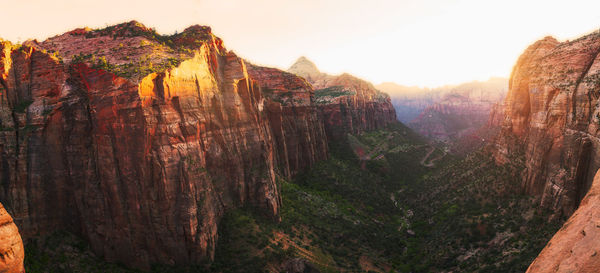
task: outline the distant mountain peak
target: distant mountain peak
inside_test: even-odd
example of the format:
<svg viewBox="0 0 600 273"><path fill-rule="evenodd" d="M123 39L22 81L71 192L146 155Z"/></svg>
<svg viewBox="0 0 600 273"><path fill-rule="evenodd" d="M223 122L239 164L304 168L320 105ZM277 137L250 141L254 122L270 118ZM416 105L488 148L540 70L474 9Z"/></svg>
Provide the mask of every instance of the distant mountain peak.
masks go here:
<svg viewBox="0 0 600 273"><path fill-rule="evenodd" d="M287 71L289 72L305 78L308 79L310 78L313 79L321 75L322 74L314 63L307 58L303 56L302 56L297 59L297 60Z"/></svg>

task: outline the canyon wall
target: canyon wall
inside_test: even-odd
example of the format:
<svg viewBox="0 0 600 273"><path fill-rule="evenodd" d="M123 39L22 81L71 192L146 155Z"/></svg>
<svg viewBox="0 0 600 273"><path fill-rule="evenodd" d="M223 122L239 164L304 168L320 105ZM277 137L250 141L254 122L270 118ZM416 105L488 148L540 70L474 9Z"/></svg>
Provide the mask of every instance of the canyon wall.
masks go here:
<svg viewBox="0 0 600 273"><path fill-rule="evenodd" d="M5 273L21 273L25 272L23 267L24 253L24 248L22 240L17 227L14 223L12 218L0 202L0 272Z"/></svg>
<svg viewBox="0 0 600 273"><path fill-rule="evenodd" d="M209 27L193 26L178 34L163 36L137 22L133 21L99 30L79 29L41 41L27 41L21 46L0 40L0 199L13 216L25 239L59 230L68 230L88 239L93 251L109 261L118 261L132 267L146 269L153 264L185 265L213 259L219 220L227 209L251 205L277 222L281 203L276 181L277 173L289 177L319 160L327 157L327 131L335 131L336 121L323 122L321 105L316 102L312 87L304 79L283 71L251 65L224 48L222 41L212 34ZM350 115L354 127L340 129L339 134L359 132L353 128L374 129L384 125L377 113L391 111L375 109L374 97L363 96L362 102L356 98L352 114L342 113L340 119Z"/></svg>
<svg viewBox="0 0 600 273"><path fill-rule="evenodd" d="M266 99L266 109L275 141L277 159L280 173L289 177L310 166L316 161L327 158L327 138L323 123L318 114L318 107L314 102L314 92L310 84L304 79L293 74L276 69L257 66L249 64L248 67L249 75L259 83Z"/></svg>
<svg viewBox="0 0 600 273"><path fill-rule="evenodd" d="M422 135L435 140L451 143L465 137L470 138L482 138L478 131L487 125L492 107L504 99L508 86L508 80L503 78L492 78L487 81L481 82L475 81L448 88L440 88L441 97L431 105L427 107L413 120L409 124L410 127Z"/></svg>
<svg viewBox="0 0 600 273"><path fill-rule="evenodd" d="M375 87L389 94L399 119L420 134L432 140L444 142L452 146L457 142L467 143L471 142L484 143L485 137L490 134L481 129L486 129L490 113L494 107L504 99L508 86L508 79L492 77L486 81L475 81L454 85L443 86L431 89L425 88L403 86L393 83L382 83ZM455 151L461 153L466 153L473 149L465 147L467 149Z"/></svg>
<svg viewBox="0 0 600 273"><path fill-rule="evenodd" d="M600 148L599 134L600 116L598 103L600 83L600 34L596 32L573 41L559 42L549 36L529 46L520 57L511 74L508 93L502 107L496 107L496 112L492 114L492 123L500 123L502 128L494 143L494 155L498 163L502 164L516 157L524 158L525 168L522 174L522 188L527 193L541 197L541 205L552 210L558 215L570 215L577 207L590 186L595 172L600 166L598 152Z"/></svg>
<svg viewBox="0 0 600 273"><path fill-rule="evenodd" d="M597 172L594 179L591 187L578 208L557 233L553 237L539 255L529 267L527 273L548 273L563 272L578 273L597 272L600 267L600 255L597 254L600 247L600 172Z"/></svg>
<svg viewBox="0 0 600 273"><path fill-rule="evenodd" d="M395 110L391 102L389 95L378 90L370 83L346 73L335 76L320 72L313 63L304 57L300 57L287 71L293 73L306 79L314 87L315 101L324 122L327 135L332 139L341 139L348 133L357 134L366 131L384 127L388 124L397 122Z"/></svg>

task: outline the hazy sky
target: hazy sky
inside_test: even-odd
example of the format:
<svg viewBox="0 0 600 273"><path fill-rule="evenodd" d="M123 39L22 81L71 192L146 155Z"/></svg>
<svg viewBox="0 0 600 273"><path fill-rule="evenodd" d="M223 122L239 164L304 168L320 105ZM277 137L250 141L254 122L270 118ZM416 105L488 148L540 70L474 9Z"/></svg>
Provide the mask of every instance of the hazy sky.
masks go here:
<svg viewBox="0 0 600 273"><path fill-rule="evenodd" d="M474 0L303 0L112 0L0 0L3 22L0 27L0 37L16 42L31 38L44 39L80 26L98 27L135 19L163 34L179 31L192 24L211 25L214 33L223 38L227 47L252 62L287 69L301 54L313 60L322 71L333 74L348 72L376 83L391 81L408 85L435 86L474 80L484 80L492 76L508 76L518 56L529 44L549 34L561 40L573 38L600 28L600 1L506 0L496 1Z"/></svg>

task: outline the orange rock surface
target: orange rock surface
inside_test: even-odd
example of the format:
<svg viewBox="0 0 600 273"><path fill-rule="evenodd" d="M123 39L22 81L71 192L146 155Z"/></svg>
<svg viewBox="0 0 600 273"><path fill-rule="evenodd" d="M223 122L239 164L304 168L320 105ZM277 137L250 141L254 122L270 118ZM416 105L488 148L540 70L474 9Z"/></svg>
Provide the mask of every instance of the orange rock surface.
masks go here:
<svg viewBox="0 0 600 273"><path fill-rule="evenodd" d="M549 36L528 47L519 59L512 72L507 97L503 104L503 108L498 108L492 115L494 124L501 123L502 129L495 142L494 153L497 162L502 164L514 158L524 157L525 169L522 174L522 188L527 193L539 196L543 207L550 208L558 215L570 215L576 208L590 186L595 172L600 166L600 141L598 140L600 124L600 108L598 102L600 83L600 34L596 32L573 41L559 42Z"/></svg>
<svg viewBox="0 0 600 273"><path fill-rule="evenodd" d="M530 266L527 271L529 273L555 273L592 273L600 271L600 180L600 172L597 172L593 181L593 184L578 208L558 232L554 236Z"/></svg>
<svg viewBox="0 0 600 273"><path fill-rule="evenodd" d="M0 273L20 273L25 272L23 265L24 255L24 249L21 237L19 231L12 218L0 202Z"/></svg>
<svg viewBox="0 0 600 273"><path fill-rule="evenodd" d="M24 238L66 229L88 240L93 251L109 261L118 261L132 267L147 269L153 264L185 265L212 259L215 253L219 220L226 210L243 206L253 206L275 221L279 219L280 197L275 180L276 172L288 177L327 156L326 124L319 112L312 88L304 79L282 71L250 65L223 46L223 42L204 26L193 26L178 34L163 36L137 22L133 21L99 30L79 29L42 41L28 41L21 46L0 40L0 177L3 187L0 198L13 214ZM354 127L373 129L383 125L374 104L362 100L354 104L352 112L369 113L357 115L352 128L340 128L341 132L355 132Z"/></svg>

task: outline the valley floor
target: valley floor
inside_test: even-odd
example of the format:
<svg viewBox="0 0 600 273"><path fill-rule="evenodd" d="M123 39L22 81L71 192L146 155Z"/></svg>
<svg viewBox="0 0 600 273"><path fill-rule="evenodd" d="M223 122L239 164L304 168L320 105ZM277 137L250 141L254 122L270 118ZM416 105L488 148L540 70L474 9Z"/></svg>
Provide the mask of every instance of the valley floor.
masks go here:
<svg viewBox="0 0 600 273"><path fill-rule="evenodd" d="M386 129L349 137L344 142L330 143L331 157L296 177L293 181L278 179L283 201L281 223L274 223L249 208L230 211L222 221L215 260L212 264L181 268L157 266L154 272L278 272L295 256L323 272L523 272L560 226L561 221L549 221L544 212L537 209L535 200L528 196L520 195L514 185L522 167L519 159L514 159L511 164L498 167L483 149L461 158L447 153L443 147L433 147L400 123ZM26 272L135 272L117 265L104 263L92 254L85 243L71 234L58 233L48 238L27 244Z"/></svg>

